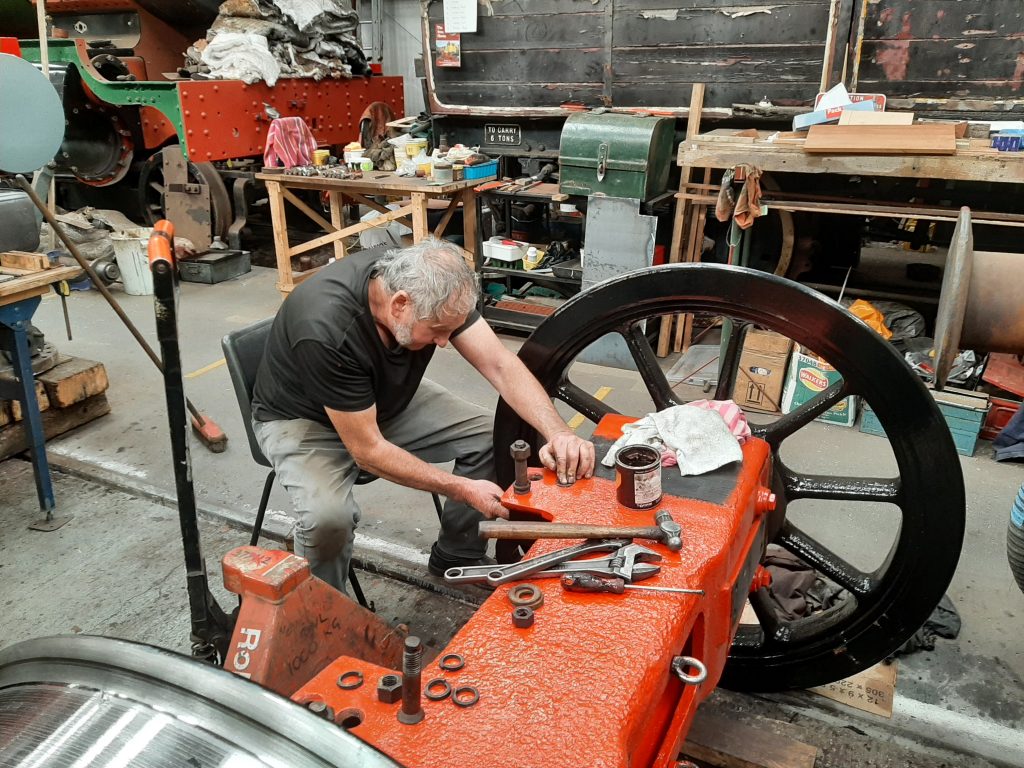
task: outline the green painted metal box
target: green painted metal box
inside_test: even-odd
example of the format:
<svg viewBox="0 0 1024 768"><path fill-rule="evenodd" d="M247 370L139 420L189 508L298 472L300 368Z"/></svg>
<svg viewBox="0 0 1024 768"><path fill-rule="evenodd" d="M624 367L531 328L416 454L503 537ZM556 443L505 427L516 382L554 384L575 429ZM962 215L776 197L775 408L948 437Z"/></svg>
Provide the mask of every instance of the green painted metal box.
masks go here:
<svg viewBox="0 0 1024 768"><path fill-rule="evenodd" d="M673 157L674 119L604 112L586 112L571 115L564 124L561 135L559 160L560 192L564 194L588 196L599 193L612 197L650 199L666 189Z"/></svg>
<svg viewBox="0 0 1024 768"><path fill-rule="evenodd" d="M989 409L989 397L980 393L963 391L963 390L938 392L930 390L949 429L958 454L973 457L981 428ZM863 409L860 431L869 434L885 436L884 429L869 405L865 402Z"/></svg>

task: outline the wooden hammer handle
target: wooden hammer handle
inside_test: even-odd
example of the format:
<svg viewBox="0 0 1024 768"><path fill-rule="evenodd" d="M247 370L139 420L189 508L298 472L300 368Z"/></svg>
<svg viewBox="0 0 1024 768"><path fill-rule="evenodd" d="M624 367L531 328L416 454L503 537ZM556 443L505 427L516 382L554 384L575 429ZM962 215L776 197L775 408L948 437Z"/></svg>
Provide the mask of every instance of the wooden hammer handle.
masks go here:
<svg viewBox="0 0 1024 768"><path fill-rule="evenodd" d="M661 540L664 535L659 527L623 527L543 522L515 521L511 522L481 521L479 525L480 537L491 539L537 539L546 538L569 539L579 538L588 539L616 539L639 538Z"/></svg>

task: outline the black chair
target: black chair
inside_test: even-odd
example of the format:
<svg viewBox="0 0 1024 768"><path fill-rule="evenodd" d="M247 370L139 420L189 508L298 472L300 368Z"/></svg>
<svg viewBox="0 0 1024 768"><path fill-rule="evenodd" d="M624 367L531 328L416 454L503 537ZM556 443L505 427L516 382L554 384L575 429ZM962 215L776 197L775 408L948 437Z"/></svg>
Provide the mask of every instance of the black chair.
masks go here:
<svg viewBox="0 0 1024 768"><path fill-rule="evenodd" d="M260 503L250 539L250 546L256 546L260 537L265 514L276 473L270 462L263 453L256 439L252 426L251 400L257 372L264 352L274 318L270 317L225 335L222 340L222 347L246 431L252 456L257 463L270 469L264 485ZM348 577L358 601L362 606L370 608L359 583L354 569L350 563ZM375 474L360 470L355 485L364 485L379 479ZM442 507L437 494L431 494L439 520L442 514Z"/></svg>

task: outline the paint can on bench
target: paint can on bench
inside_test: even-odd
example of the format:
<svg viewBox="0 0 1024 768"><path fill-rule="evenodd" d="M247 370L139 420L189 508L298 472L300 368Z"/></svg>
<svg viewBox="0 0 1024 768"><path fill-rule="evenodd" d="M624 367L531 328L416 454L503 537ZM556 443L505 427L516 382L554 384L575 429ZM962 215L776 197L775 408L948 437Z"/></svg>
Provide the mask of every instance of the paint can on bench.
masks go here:
<svg viewBox="0 0 1024 768"><path fill-rule="evenodd" d="M622 447L615 455L616 481L616 497L619 504L632 509L648 509L658 504L662 498L661 473L661 456L659 451L652 447L644 445L635 445Z"/></svg>

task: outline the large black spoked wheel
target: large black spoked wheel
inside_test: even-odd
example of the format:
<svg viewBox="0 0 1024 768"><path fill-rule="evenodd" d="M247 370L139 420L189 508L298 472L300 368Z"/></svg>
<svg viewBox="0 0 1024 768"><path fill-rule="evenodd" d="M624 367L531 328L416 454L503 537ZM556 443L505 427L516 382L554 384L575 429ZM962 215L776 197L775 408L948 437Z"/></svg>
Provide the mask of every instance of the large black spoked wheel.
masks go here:
<svg viewBox="0 0 1024 768"><path fill-rule="evenodd" d="M739 690L764 691L813 686L840 679L875 664L900 646L924 623L950 583L958 561L964 532L965 500L961 468L951 437L930 395L901 358L878 334L828 298L783 278L741 268L699 264L682 264L639 271L604 283L573 298L547 319L521 348L520 357L554 399L565 402L594 423L613 410L570 380L570 368L578 353L608 332L623 336L656 409L668 408L678 402L643 329L642 320L684 311L732 317L736 328L727 347L715 398L727 399L732 391L746 327L753 323L782 334L824 357L844 378L789 414L753 430L773 448L776 487L781 500L770 530L772 542L794 555L841 591L838 603L807 616L789 620L780 615L763 589L749 598L759 623L740 625L721 684ZM779 453L784 441L849 394L859 395L871 406L889 438L899 475L893 478L813 475L788 468ZM856 510L868 509L859 503L892 505L899 522L877 568L859 569L786 517L787 504L806 500L852 503ZM537 434L502 401L498 406L494 430L495 446L505 446L522 437L538 447ZM498 449L499 482L510 485L514 473L508 452Z"/></svg>

